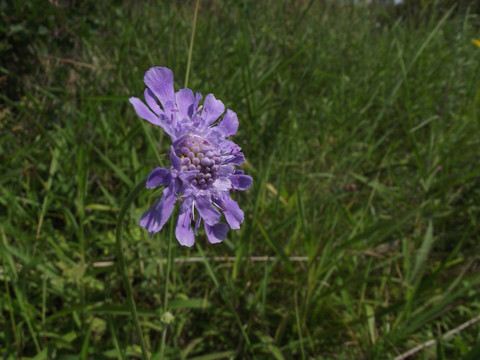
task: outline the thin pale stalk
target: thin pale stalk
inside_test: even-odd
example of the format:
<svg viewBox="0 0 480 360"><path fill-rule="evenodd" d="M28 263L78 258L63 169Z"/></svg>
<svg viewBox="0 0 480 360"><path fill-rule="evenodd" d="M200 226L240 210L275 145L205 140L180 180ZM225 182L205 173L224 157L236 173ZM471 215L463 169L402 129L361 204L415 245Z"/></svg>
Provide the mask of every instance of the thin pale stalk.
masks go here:
<svg viewBox="0 0 480 360"><path fill-rule="evenodd" d="M139 339L142 352L142 360L148 360L148 355L137 312L130 282L128 280L126 264L121 242L121 237L123 221L127 210L133 200L145 186L145 180L141 180L133 189L127 197L121 209L117 219L116 230L116 247L117 251L119 268L121 272L128 301L134 324L135 330Z"/></svg>
<svg viewBox="0 0 480 360"><path fill-rule="evenodd" d="M192 53L193 52L193 48L195 33L196 26L197 16L199 5L199 0L196 0L195 10L194 15L191 37L190 42L188 56L186 74L184 88L188 88L188 83L190 70Z"/></svg>
<svg viewBox="0 0 480 360"><path fill-rule="evenodd" d="M166 313L168 308L168 299L169 279L172 261L172 245L173 233L174 223L175 222L171 221L170 226L170 230L168 246L167 253L168 258L167 259L167 266L165 286L164 299L164 307L163 312ZM163 328L162 335L160 353L160 360L164 360L164 353L166 341L166 336L169 324L165 323Z"/></svg>

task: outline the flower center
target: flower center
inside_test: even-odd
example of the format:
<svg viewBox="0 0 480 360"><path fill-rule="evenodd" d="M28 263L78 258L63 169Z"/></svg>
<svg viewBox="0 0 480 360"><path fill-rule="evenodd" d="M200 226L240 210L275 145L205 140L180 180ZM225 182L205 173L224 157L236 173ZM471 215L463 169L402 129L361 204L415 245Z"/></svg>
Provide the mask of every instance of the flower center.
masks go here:
<svg viewBox="0 0 480 360"><path fill-rule="evenodd" d="M198 172L194 179L190 180L191 184L203 190L207 189L218 177L218 172L221 161L219 150L208 141L197 135L188 134L177 140L174 145L176 155L182 159L181 171L189 171L198 170Z"/></svg>

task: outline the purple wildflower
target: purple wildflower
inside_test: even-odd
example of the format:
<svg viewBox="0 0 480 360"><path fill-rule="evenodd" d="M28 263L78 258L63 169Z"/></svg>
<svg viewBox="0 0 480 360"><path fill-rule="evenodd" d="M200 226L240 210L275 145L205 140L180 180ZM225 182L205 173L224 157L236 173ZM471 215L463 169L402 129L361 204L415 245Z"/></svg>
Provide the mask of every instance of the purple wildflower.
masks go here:
<svg viewBox="0 0 480 360"><path fill-rule="evenodd" d="M239 229L244 217L243 212L238 205L229 195L229 190L246 190L252 185L252 178L233 166L243 164L245 158L239 146L226 138L235 135L238 128L238 118L234 112L225 108L224 104L212 94L207 95L202 105L198 105L203 96L199 93L194 94L190 89L182 89L174 93L173 74L170 69L163 67L153 67L146 72L144 80L147 87L143 93L148 107L138 98L133 97L129 99L138 116L162 128L172 139L172 144L169 154L172 166L168 169L158 167L151 172L146 181L146 189L164 186L163 195L141 218L140 225L153 234L160 231L170 217L177 201L181 202L175 234L181 245L192 246L202 219L208 240L212 243L218 243L226 238L229 224L231 229ZM219 209L222 211L228 224L220 222L221 214ZM219 117L225 112L223 119Z"/></svg>

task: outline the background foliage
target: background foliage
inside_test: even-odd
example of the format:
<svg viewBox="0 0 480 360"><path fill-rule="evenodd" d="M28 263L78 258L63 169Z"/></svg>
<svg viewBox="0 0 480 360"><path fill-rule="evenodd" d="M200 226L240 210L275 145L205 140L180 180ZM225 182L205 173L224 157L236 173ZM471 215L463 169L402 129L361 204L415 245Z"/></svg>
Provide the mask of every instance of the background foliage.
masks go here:
<svg viewBox="0 0 480 360"><path fill-rule="evenodd" d="M447 2L420 2L417 9L408 1L403 7L351 5L333 1L200 1L189 87L206 95L212 92L239 115L240 130L236 138L248 159L244 170L255 178L250 191L233 195L247 214L242 230L232 232L222 245L209 246L203 234L191 250L170 241L170 226L152 238L136 223L160 192L144 191L130 210L125 230L130 276L152 358L160 358L162 336L166 342L165 355L171 358L381 359L394 357L431 338L437 344L417 354L418 358L478 359L480 335L478 323L444 340L442 334L479 315L479 245L480 161L479 157L480 51L470 40L480 36L478 9L464 1L452 9ZM0 354L7 359L22 358L97 359L138 357L140 353L130 320L114 250L115 219L128 191L157 165L166 166L167 138L156 128L136 117L127 97L142 95L144 71L157 64L174 70L177 89L183 87L194 8L194 2L118 1L4 1L0 2L0 299ZM165 264L170 242L176 260L207 256L206 262L174 262L169 272ZM176 317L168 326L160 319L167 309ZM252 261L251 256L270 256L270 261ZM290 256L307 257L306 261L291 261Z"/></svg>

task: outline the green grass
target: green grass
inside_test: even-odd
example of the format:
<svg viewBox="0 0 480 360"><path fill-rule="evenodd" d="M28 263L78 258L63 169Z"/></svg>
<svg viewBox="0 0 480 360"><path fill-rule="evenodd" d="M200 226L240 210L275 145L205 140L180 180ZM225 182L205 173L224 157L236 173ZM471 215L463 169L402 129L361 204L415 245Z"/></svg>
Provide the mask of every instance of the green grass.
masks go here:
<svg viewBox="0 0 480 360"><path fill-rule="evenodd" d="M418 359L478 359L480 336L478 323L442 340L442 335L479 315L480 122L478 112L480 105L480 50L470 40L480 37L479 16L462 9L426 11L415 19L392 17L387 8L340 6L337 2L200 1L188 87L205 95L211 92L239 115L240 128L236 138L248 159L243 169L255 179L251 190L232 194L246 213L242 230L231 231L223 244L213 246L200 234L195 248L184 248L171 238L173 222L152 238L137 224L141 215L161 192L144 190L128 211L123 234L130 279L147 345L154 360L163 353L170 359L379 359L392 358L432 339L438 343L416 354ZM127 98L143 96L143 73L154 64L173 69L177 89L184 85L195 2L167 2L87 1L55 5L42 1L1 3L0 74L0 309L0 355L6 359L122 359L140 357L139 343L132 324L115 252L115 220L129 191L156 166L167 166L168 137L157 128L137 117ZM175 259L204 258L197 262L164 262L170 252ZM168 326L160 320L167 309L176 317ZM270 261L250 261L251 256L271 256ZM305 256L308 261L289 261L290 256ZM115 262L102 268L93 265L104 261Z"/></svg>

